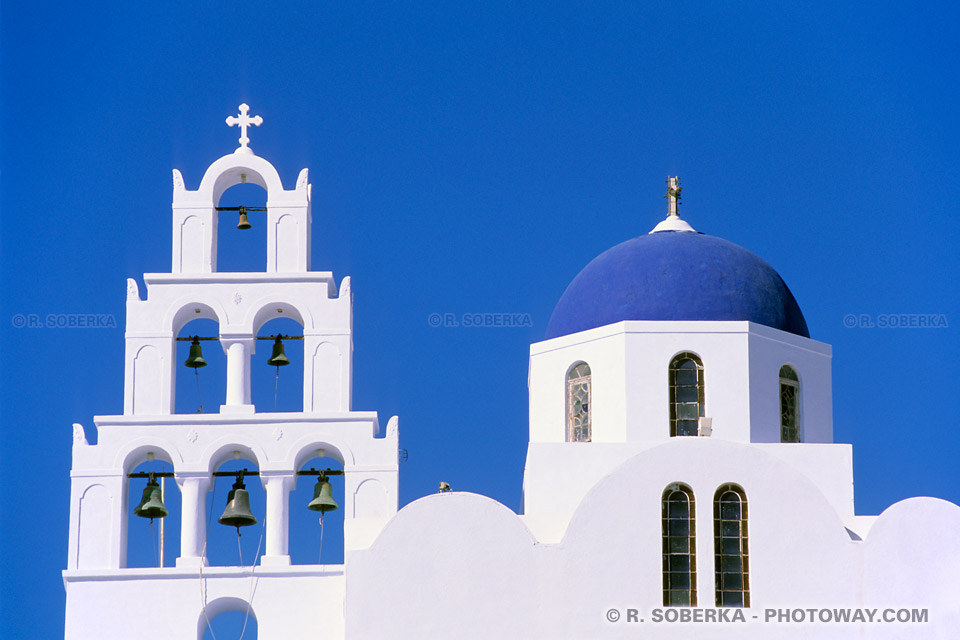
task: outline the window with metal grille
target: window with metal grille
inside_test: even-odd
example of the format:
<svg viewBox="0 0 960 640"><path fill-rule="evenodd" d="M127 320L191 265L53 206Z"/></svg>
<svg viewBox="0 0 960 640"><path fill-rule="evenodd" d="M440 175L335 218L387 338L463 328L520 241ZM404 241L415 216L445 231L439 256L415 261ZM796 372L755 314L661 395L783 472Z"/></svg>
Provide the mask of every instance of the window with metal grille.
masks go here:
<svg viewBox="0 0 960 640"><path fill-rule="evenodd" d="M704 416L704 379L702 362L696 354L685 352L677 355L670 364L669 375L670 399L670 422L671 436L699 436L698 419Z"/></svg>
<svg viewBox="0 0 960 640"><path fill-rule="evenodd" d="M666 487L662 497L662 546L663 602L664 606L697 606L696 575L695 528L695 502L692 490L684 484L676 483Z"/></svg>
<svg viewBox="0 0 960 640"><path fill-rule="evenodd" d="M715 494L714 503L715 570L716 590L716 607L750 607L750 602L747 515L747 501L743 489L732 483L720 487Z"/></svg>
<svg viewBox="0 0 960 640"><path fill-rule="evenodd" d="M590 404L591 400L591 373L590 368L584 361L574 365L570 370L567 377L567 442L590 442L591 436Z"/></svg>
<svg viewBox="0 0 960 640"><path fill-rule="evenodd" d="M781 442L788 443L800 442L799 423L799 398L800 392L798 376L792 367L788 365L783 365L780 370L779 375Z"/></svg>

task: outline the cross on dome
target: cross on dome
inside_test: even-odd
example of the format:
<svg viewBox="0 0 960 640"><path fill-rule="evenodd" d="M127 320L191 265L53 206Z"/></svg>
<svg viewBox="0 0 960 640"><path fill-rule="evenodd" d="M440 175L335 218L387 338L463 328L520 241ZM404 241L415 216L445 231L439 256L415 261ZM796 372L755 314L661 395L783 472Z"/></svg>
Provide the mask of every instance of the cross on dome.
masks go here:
<svg viewBox="0 0 960 640"><path fill-rule="evenodd" d="M259 126L264 121L260 115L252 117L248 116L249 107L245 102L239 106L239 116L230 116L226 118L226 124L231 127L237 124L240 128L241 136L239 139L240 146L234 153L252 153L252 150L248 147L249 139L247 134L247 130L250 125Z"/></svg>
<svg viewBox="0 0 960 640"><path fill-rule="evenodd" d="M678 217L678 210L680 203L680 199L682 188L679 183L679 177L670 177L668 176L666 181L668 185L667 191L664 197L668 199L668 215L671 216Z"/></svg>
<svg viewBox="0 0 960 640"><path fill-rule="evenodd" d="M666 182L668 186L664 198L668 199L668 214L665 220L656 225L650 233L665 231L676 231L691 232L695 231L688 223L679 217L679 210L682 187L680 185L680 179L678 176L670 177L668 176Z"/></svg>

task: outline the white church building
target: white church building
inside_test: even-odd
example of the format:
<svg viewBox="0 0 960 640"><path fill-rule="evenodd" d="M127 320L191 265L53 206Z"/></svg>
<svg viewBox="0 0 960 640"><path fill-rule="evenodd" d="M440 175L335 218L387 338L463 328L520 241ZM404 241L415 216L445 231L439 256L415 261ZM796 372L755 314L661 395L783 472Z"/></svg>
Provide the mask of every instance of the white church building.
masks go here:
<svg viewBox="0 0 960 640"><path fill-rule="evenodd" d="M800 307L779 275L763 259L730 242L697 232L679 215L680 181L668 180L668 216L650 232L609 249L582 269L556 305L544 340L529 347L529 435L520 514L485 496L453 491L423 497L398 511L398 419L352 409L352 298L349 278L311 269L311 188L305 168L288 191L274 167L249 149L248 127L262 122L244 106L228 121L241 129L240 147L210 165L195 191L173 170L172 272L144 274L145 292L128 279L123 415L95 417L97 444L89 444L80 425L74 425L65 633L67 640L202 639L209 620L229 609L248 613L261 640L430 638L581 639L606 638L960 638L960 506L935 498L914 498L896 503L879 516L855 516L851 444L833 443L831 347L810 337ZM211 566L207 559L208 493L223 464L239 458L255 469L242 482L262 484L266 497L263 552L256 566ZM318 456L342 470L343 565L303 565L290 563L290 493ZM300 412L257 412L251 399L250 364L261 326L282 316L303 327L303 406ZM216 321L226 361L226 403L208 413L175 413L177 342L184 325L198 317ZM136 468L148 460L166 461L173 470L162 478L180 497L161 508L146 493L139 508L159 519L167 508L179 510L179 554L173 566L127 567L129 502L146 484ZM266 190L267 265L263 273L220 272L217 268L218 207L225 190L243 182ZM235 509L245 518L239 489Z"/></svg>

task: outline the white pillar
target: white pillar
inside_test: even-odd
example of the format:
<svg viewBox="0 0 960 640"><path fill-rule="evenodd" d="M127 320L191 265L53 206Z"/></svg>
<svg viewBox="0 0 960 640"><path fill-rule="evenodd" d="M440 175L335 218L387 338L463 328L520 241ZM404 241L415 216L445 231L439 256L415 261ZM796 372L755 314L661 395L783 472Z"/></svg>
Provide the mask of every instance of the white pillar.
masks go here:
<svg viewBox="0 0 960 640"><path fill-rule="evenodd" d="M288 550L289 538L289 494L295 483L295 475L291 472L265 472L261 470L261 476L266 492L266 519L265 526L266 534L265 553L261 560L261 565L290 565L290 559Z"/></svg>
<svg viewBox="0 0 960 640"><path fill-rule="evenodd" d="M203 557L203 546L206 539L206 496L210 486L210 477L205 474L194 476L178 475L176 478L181 490L182 511L181 516L181 545L180 556L176 562L176 566L197 566L207 564Z"/></svg>
<svg viewBox="0 0 960 640"><path fill-rule="evenodd" d="M221 406L221 412L236 412L251 413L255 411L251 402L250 383L250 358L255 352L255 338L251 336L239 337L229 337L221 335L221 345L226 353L227 359L226 404Z"/></svg>

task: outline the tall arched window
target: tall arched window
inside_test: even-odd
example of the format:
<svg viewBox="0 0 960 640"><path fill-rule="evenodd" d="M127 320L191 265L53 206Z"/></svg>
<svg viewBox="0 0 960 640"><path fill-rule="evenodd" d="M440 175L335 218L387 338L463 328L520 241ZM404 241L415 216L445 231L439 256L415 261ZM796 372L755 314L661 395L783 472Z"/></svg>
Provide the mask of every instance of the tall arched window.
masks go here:
<svg viewBox="0 0 960 640"><path fill-rule="evenodd" d="M591 442L591 423L589 407L591 400L591 373L590 368L585 362L579 362L570 369L567 378L567 442Z"/></svg>
<svg viewBox="0 0 960 640"><path fill-rule="evenodd" d="M669 372L671 436L699 436L698 419L704 416L704 389L703 366L698 356L687 351L677 355L670 364Z"/></svg>
<svg viewBox="0 0 960 640"><path fill-rule="evenodd" d="M800 442L799 425L799 397L800 393L798 376L793 368L788 365L782 365L779 374L779 390L780 406L781 442L787 443Z"/></svg>
<svg viewBox="0 0 960 640"><path fill-rule="evenodd" d="M747 514L747 501L744 491L738 485L728 484L720 487L715 494L714 505L715 564L716 584L716 606L731 607L750 607Z"/></svg>
<svg viewBox="0 0 960 640"><path fill-rule="evenodd" d="M697 606L696 579L695 526L695 502L692 490L686 485L676 483L667 487L662 496L662 520L663 602L665 606Z"/></svg>

